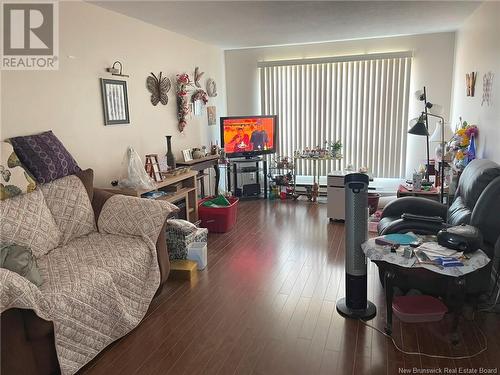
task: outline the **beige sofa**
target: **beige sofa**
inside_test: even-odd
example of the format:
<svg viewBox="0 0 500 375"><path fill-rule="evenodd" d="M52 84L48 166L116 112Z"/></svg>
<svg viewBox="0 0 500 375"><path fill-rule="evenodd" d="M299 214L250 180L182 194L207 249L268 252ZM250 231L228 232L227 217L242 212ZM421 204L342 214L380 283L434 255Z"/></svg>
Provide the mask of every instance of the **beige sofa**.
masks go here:
<svg viewBox="0 0 500 375"><path fill-rule="evenodd" d="M38 287L19 275L0 268L1 320L1 374L7 374L73 374L112 342L128 333L139 324L156 292L168 277L169 265L164 230L166 218L177 208L165 202L116 195L92 188L92 171L86 170L79 176L69 176L42 186L34 192L0 202L2 218L2 242L10 241L31 247L42 276L42 284Z"/></svg>

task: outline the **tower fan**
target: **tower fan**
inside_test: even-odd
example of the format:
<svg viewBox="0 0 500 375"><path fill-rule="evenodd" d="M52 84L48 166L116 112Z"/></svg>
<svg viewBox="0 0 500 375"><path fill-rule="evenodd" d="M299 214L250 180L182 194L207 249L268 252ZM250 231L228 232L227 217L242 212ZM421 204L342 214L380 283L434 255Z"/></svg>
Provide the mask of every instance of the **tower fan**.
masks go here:
<svg viewBox="0 0 500 375"><path fill-rule="evenodd" d="M370 320L376 316L376 308L374 304L367 300L367 267L366 258L361 248L361 244L367 240L368 234L368 189L369 179L368 175L360 173L353 173L345 176L344 184L345 192L345 273L346 281L345 298L339 299L336 305L337 310L341 316L356 319Z"/></svg>

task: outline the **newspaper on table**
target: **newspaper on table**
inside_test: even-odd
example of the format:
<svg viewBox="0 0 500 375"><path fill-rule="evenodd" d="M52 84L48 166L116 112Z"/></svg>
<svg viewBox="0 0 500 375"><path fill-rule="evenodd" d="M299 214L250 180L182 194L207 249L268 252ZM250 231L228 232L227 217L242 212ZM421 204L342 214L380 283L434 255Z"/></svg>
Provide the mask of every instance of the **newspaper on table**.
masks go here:
<svg viewBox="0 0 500 375"><path fill-rule="evenodd" d="M487 255L480 249L472 253L467 254L468 259L463 259L463 266L457 267L443 267L437 264L420 263L415 256L409 258L403 257L402 247L396 252L391 252L390 246L377 245L375 242L375 238L372 238L362 244L361 247L367 258L373 261L383 261L403 267L410 268L424 268L437 273L449 276L459 277L477 270L487 265L490 261ZM436 249L432 244L431 249ZM416 236L423 239L425 237Z"/></svg>
<svg viewBox="0 0 500 375"><path fill-rule="evenodd" d="M441 257L450 257L458 259L463 256L463 252L459 252L453 249L450 249L440 245L436 242L430 241L432 242L424 242L414 250L417 251L421 251L425 253L431 260Z"/></svg>

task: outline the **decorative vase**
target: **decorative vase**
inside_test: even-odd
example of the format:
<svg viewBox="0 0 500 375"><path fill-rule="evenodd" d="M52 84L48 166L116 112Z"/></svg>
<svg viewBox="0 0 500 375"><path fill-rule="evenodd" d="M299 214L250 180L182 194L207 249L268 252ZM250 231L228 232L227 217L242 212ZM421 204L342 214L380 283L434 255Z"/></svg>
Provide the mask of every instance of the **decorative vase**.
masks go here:
<svg viewBox="0 0 500 375"><path fill-rule="evenodd" d="M471 134L469 147L468 148L468 160L469 162L475 159L476 157L475 138L474 134Z"/></svg>
<svg viewBox="0 0 500 375"><path fill-rule="evenodd" d="M195 159L199 159L203 157L204 156L202 151L198 148L193 148L192 155L194 160Z"/></svg>
<svg viewBox="0 0 500 375"><path fill-rule="evenodd" d="M174 155L172 151L171 142L171 140L172 136L166 136L167 144L167 152L166 154L167 164L169 168L174 169L176 168L176 160Z"/></svg>

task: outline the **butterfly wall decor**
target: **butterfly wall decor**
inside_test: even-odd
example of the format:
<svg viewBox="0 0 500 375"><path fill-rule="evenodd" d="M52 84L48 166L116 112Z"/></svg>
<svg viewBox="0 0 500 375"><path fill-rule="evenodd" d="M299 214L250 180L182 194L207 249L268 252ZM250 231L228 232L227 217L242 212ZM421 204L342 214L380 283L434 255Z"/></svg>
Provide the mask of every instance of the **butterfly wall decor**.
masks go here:
<svg viewBox="0 0 500 375"><path fill-rule="evenodd" d="M151 102L153 106L156 106L159 102L165 106L168 102L168 93L171 87L170 79L166 77L162 77L162 72L160 72L158 77L153 73L147 77L146 81L146 85L148 90L151 94Z"/></svg>

